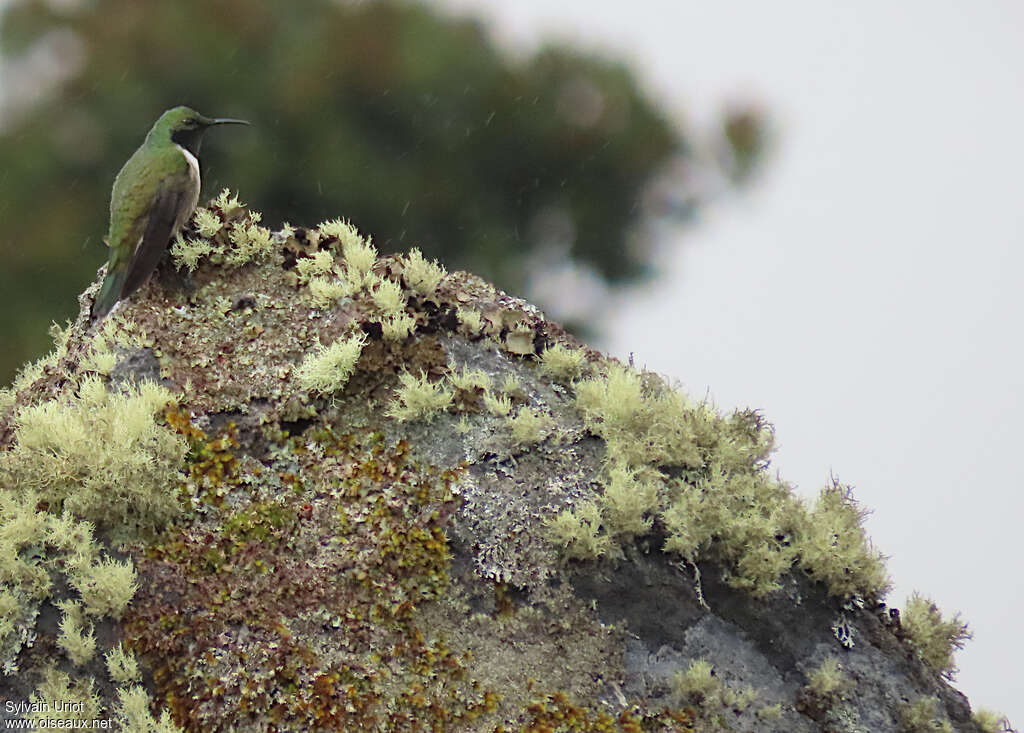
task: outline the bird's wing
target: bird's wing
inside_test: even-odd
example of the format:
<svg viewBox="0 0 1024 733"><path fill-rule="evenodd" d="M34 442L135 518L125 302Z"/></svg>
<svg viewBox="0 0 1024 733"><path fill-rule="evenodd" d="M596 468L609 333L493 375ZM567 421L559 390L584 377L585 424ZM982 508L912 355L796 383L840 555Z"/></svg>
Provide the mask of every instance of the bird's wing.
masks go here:
<svg viewBox="0 0 1024 733"><path fill-rule="evenodd" d="M150 212L140 241L135 251L119 298L126 298L141 286L152 273L167 250L169 241L174 233L174 226L186 202L187 192L183 186L162 185L157 191L150 208Z"/></svg>

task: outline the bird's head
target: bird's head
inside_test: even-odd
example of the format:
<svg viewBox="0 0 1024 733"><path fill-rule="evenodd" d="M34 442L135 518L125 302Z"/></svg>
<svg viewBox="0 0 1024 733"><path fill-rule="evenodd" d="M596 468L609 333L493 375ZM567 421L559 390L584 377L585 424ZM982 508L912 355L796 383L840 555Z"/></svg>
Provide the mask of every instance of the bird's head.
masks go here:
<svg viewBox="0 0 1024 733"><path fill-rule="evenodd" d="M160 142L171 142L182 146L197 156L203 134L209 127L222 124L250 124L244 120L225 118L209 118L186 106L179 106L164 112L154 125L146 139Z"/></svg>

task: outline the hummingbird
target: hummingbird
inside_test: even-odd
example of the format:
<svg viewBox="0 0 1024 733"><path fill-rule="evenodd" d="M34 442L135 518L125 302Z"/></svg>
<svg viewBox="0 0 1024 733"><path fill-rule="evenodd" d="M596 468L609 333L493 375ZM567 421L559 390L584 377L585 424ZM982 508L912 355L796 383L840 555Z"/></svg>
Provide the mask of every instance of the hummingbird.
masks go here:
<svg viewBox="0 0 1024 733"><path fill-rule="evenodd" d="M109 231L105 240L109 248L109 258L105 278L92 307L92 320L102 319L120 299L130 296L148 279L167 250L170 242L190 219L197 206L201 185L197 155L204 132L210 127L225 124L249 124L246 120L206 117L187 106L178 106L163 113L148 133L143 143L128 160L115 178L111 198Z"/></svg>

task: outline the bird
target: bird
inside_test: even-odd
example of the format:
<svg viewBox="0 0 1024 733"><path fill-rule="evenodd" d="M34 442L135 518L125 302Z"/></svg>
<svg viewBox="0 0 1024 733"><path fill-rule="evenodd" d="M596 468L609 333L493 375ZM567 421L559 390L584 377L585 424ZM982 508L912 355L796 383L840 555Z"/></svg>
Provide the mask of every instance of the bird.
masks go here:
<svg viewBox="0 0 1024 733"><path fill-rule="evenodd" d="M128 297L146 282L167 250L170 242L190 219L197 206L201 183L197 157L204 132L212 126L227 124L251 124L245 120L226 118L209 118L186 106L178 106L164 112L153 125L143 143L127 161L115 178L110 203L110 224L106 242L110 251L104 280L91 310L92 321L101 320L118 301Z"/></svg>

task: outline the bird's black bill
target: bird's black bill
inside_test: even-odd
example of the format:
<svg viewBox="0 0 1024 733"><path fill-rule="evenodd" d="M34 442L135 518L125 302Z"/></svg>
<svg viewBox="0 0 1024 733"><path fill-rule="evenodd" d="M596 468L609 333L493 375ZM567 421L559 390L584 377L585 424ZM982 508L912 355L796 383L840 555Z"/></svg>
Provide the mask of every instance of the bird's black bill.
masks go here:
<svg viewBox="0 0 1024 733"><path fill-rule="evenodd" d="M247 121L239 119L227 118L215 118L210 121L209 125L230 124L235 124L250 125L251 123Z"/></svg>

